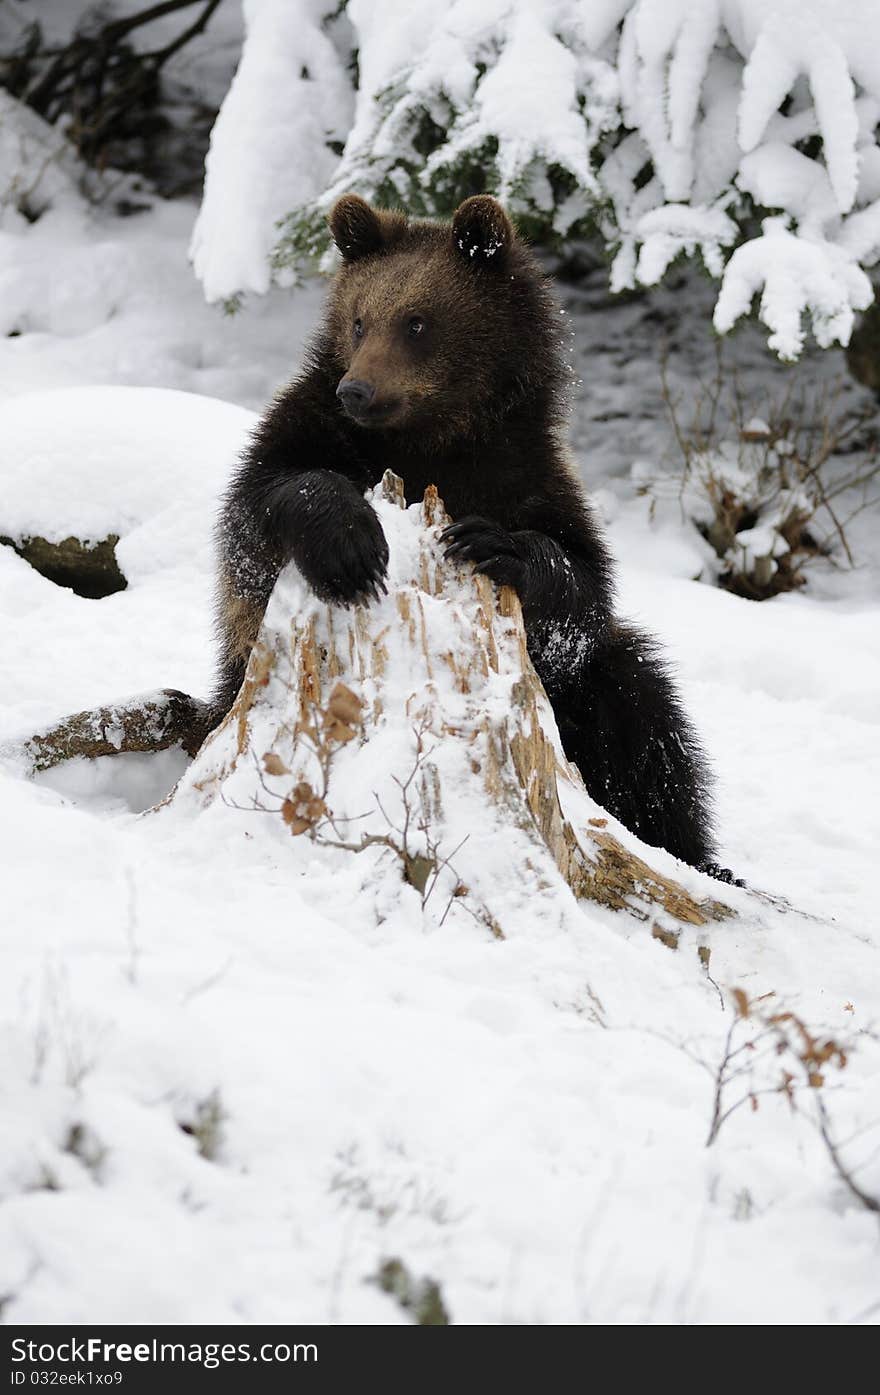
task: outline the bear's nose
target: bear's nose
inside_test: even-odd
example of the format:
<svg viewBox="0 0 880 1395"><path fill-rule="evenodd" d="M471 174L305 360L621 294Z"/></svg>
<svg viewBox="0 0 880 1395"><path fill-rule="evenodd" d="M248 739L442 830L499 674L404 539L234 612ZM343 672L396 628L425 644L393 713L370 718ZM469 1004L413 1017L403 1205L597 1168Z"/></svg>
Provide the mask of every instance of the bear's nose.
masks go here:
<svg viewBox="0 0 880 1395"><path fill-rule="evenodd" d="M342 380L337 388L336 395L340 400L345 411L354 417L358 417L364 415L374 399L376 390L373 385L364 381L354 380Z"/></svg>

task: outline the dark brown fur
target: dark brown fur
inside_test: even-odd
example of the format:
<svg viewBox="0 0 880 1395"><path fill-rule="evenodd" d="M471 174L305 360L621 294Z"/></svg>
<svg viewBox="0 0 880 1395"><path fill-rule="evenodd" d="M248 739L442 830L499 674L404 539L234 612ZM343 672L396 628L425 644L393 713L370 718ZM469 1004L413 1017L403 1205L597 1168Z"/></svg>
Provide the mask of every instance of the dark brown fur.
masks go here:
<svg viewBox="0 0 880 1395"><path fill-rule="evenodd" d="M648 638L614 620L611 563L581 488L567 465L564 443L566 371L559 314L544 276L497 202L484 196L465 201L450 226L379 212L349 195L335 206L330 225L344 260L331 288L325 318L298 379L280 393L263 418L228 492L219 531L221 669L214 711L221 716L235 696L266 602L282 565L292 559L318 594L337 604L368 600L382 588L388 551L376 515L363 497L388 467L403 478L410 502L434 483L456 523L445 539L447 548L493 578L516 586L523 602L530 652L553 702L566 750L597 800L642 836L697 864L708 864L712 851L705 762L671 683Z"/></svg>

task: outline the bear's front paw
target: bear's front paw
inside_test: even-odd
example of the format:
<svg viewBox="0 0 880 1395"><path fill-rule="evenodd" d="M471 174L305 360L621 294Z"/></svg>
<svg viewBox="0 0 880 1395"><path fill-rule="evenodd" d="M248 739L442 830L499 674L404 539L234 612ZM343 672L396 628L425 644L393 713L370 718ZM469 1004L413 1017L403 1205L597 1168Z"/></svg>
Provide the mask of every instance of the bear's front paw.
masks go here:
<svg viewBox="0 0 880 1395"><path fill-rule="evenodd" d="M511 586L518 591L522 590L525 573L525 561L515 536L501 526L481 517L471 516L450 525L440 534L440 540L445 549L446 557L472 562L476 569L498 584Z"/></svg>
<svg viewBox="0 0 880 1395"><path fill-rule="evenodd" d="M387 592L385 578L389 554L387 541L378 518L372 508L360 499L361 507L353 510L322 538L320 529L309 537L309 547L300 549L296 561L312 589L319 598L330 603L347 606L378 599Z"/></svg>

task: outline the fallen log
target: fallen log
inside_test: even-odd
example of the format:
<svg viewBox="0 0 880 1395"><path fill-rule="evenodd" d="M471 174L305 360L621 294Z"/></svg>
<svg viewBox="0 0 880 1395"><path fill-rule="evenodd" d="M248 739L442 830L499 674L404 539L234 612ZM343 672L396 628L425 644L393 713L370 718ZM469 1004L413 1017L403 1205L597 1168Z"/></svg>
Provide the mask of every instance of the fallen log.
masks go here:
<svg viewBox="0 0 880 1395"><path fill-rule="evenodd" d="M154 752L178 745L191 756L195 755L206 733L208 707L179 690L163 689L134 697L96 709L78 712L24 742L21 748L33 772L45 771L75 757L94 758L128 752Z"/></svg>

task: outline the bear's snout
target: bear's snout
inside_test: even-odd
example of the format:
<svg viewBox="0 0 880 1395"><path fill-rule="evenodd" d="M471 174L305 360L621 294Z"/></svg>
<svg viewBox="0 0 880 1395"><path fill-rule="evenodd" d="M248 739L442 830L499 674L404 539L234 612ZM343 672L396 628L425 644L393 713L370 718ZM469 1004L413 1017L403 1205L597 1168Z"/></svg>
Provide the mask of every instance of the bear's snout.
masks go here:
<svg viewBox="0 0 880 1395"><path fill-rule="evenodd" d="M344 378L339 384L336 390L336 395L347 414L356 420L362 419L369 409L376 395L376 389L372 384L359 380L348 380Z"/></svg>

